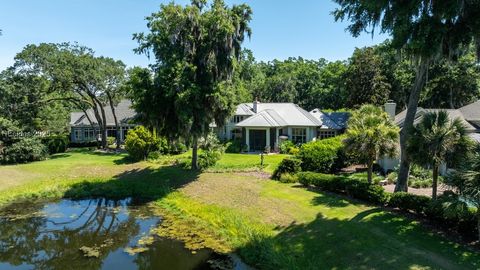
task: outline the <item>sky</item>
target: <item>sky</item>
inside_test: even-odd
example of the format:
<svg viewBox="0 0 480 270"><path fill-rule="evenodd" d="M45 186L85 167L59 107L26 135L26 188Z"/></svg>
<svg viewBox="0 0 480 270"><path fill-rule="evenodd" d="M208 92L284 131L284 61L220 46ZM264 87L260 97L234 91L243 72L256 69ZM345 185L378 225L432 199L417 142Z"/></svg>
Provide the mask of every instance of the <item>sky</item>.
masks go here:
<svg viewBox="0 0 480 270"><path fill-rule="evenodd" d="M160 4L170 2L170 0L17 0L13 1L3 1L0 8L0 28L2 32L0 39L0 71L13 64L15 54L21 51L26 44L74 42L90 47L99 55L121 60L129 66L147 66L150 60L144 55L137 55L132 51L138 45L132 38L132 33L147 32L145 17L159 10ZM355 48L378 44L385 40L388 36L364 34L354 39L345 29L349 22L335 22L331 13L337 6L334 2L327 0L225 0L229 4L246 3L252 7L253 15L251 26L253 33L251 39L244 42L244 47L252 50L257 60L266 61L300 56L307 59L315 59L324 58L331 61L348 59ZM189 0L177 0L176 3L187 4Z"/></svg>

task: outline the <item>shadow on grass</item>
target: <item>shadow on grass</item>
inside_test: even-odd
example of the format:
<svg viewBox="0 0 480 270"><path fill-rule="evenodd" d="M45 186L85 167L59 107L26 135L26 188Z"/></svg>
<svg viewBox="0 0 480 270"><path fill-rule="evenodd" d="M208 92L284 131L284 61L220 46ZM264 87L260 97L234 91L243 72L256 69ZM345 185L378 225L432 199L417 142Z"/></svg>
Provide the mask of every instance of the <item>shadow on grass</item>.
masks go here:
<svg viewBox="0 0 480 270"><path fill-rule="evenodd" d="M199 171L187 170L177 166L164 166L166 167L154 168L133 169L117 175L110 180L104 181L86 181L72 185L65 194L66 198L78 199L91 198L97 198L101 197L111 199L121 199L131 197L136 201L145 203L159 199L165 196L169 193L197 179L200 173Z"/></svg>
<svg viewBox="0 0 480 270"><path fill-rule="evenodd" d="M331 219L318 215L314 221L303 224L291 224L276 235L272 237L253 236L250 242L236 251L243 257L246 262L260 269L410 269L414 268L423 269L477 269L480 262L480 256L474 252L468 251L460 246L442 239L429 233L413 221L381 210L379 207L359 213L351 219Z"/></svg>
<svg viewBox="0 0 480 270"><path fill-rule="evenodd" d="M65 158L71 157L71 154L65 153L58 153L60 154L55 154L51 155L48 159L54 159L52 160L56 159Z"/></svg>

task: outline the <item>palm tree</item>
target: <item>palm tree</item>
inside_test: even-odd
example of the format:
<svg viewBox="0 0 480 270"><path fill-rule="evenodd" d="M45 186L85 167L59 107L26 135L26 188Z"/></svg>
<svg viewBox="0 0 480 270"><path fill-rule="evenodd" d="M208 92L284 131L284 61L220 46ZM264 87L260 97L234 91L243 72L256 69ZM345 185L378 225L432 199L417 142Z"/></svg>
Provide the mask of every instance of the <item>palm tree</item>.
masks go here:
<svg viewBox="0 0 480 270"><path fill-rule="evenodd" d="M465 128L460 119L450 120L448 113L445 111L434 112L426 113L420 123L412 129L410 138L407 145L407 150L413 162L423 166L431 166L433 174L432 194L432 198L436 199L437 195L438 177L440 165L444 163L448 160L451 165L465 154L468 146L468 139Z"/></svg>
<svg viewBox="0 0 480 270"><path fill-rule="evenodd" d="M456 188L458 192L462 199L456 203L465 204L463 207L468 207L467 202L475 206L477 210L476 217L477 215L477 226L478 236L480 240L480 151L477 151L477 153L471 157L471 161L467 164L461 169L452 173L448 174L445 180L446 184Z"/></svg>
<svg viewBox="0 0 480 270"><path fill-rule="evenodd" d="M396 154L399 135L399 129L390 119L387 113L384 112L381 108L371 105L363 105L360 109L354 111L348 123L348 128L346 133L347 139L345 140L346 148L356 154L360 159L360 161L366 163L368 170L368 182L372 184L372 173L374 161L380 157L385 156L393 157Z"/></svg>

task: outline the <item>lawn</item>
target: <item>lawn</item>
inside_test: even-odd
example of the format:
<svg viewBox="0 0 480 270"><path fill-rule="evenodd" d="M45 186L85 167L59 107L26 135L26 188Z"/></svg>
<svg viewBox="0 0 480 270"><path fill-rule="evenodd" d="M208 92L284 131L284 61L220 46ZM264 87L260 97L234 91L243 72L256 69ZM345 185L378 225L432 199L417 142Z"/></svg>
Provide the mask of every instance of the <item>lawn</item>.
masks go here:
<svg viewBox="0 0 480 270"><path fill-rule="evenodd" d="M99 155L86 152L79 152L59 156L51 160L23 165L0 167L0 176L4 176L4 171L15 171L23 181L11 187L5 187L0 193L0 204L19 197L82 197L95 196L124 197L133 196L142 198L153 206L165 220L155 233L185 240L187 247L196 248L206 246L222 252L235 251L248 263L263 269L480 269L480 255L458 244L449 241L425 229L416 222L372 206L366 205L335 195L307 190L294 184L284 184L269 180L257 178L249 172L229 172L201 173L170 166L144 162L133 164L125 164L123 155ZM259 161L259 156L228 154L216 166L216 170L245 169L242 164L251 164L255 168ZM109 172L96 178L88 166L103 168ZM271 156L266 170L272 170L272 164L280 162L281 156ZM49 174L57 177L65 174L65 178L47 179ZM37 173L34 178L29 178L32 172ZM82 169L88 177L82 178Z"/></svg>

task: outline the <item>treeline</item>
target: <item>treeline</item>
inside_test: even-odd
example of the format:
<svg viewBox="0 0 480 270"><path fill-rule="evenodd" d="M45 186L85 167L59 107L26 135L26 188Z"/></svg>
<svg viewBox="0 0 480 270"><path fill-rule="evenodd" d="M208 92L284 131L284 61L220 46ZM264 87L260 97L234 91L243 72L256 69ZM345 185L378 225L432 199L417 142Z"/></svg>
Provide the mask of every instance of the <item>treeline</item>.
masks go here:
<svg viewBox="0 0 480 270"><path fill-rule="evenodd" d="M275 60L267 62L257 62L250 50L244 50L234 79L236 87L240 89L242 102L250 102L256 98L263 102L293 102L308 110L315 108L338 110L344 108L357 108L364 104L383 105L388 99L396 102L398 111L406 108L409 95L415 79L415 63L401 52L393 49L387 41L379 45L356 49L351 57L347 61L308 60L301 57L295 58L289 58L283 61ZM427 83L421 97L419 105L423 107L452 109L460 107L477 100L480 96L479 86L480 78L480 67L476 64L473 46L469 52L456 61L445 60L434 62L429 66Z"/></svg>

